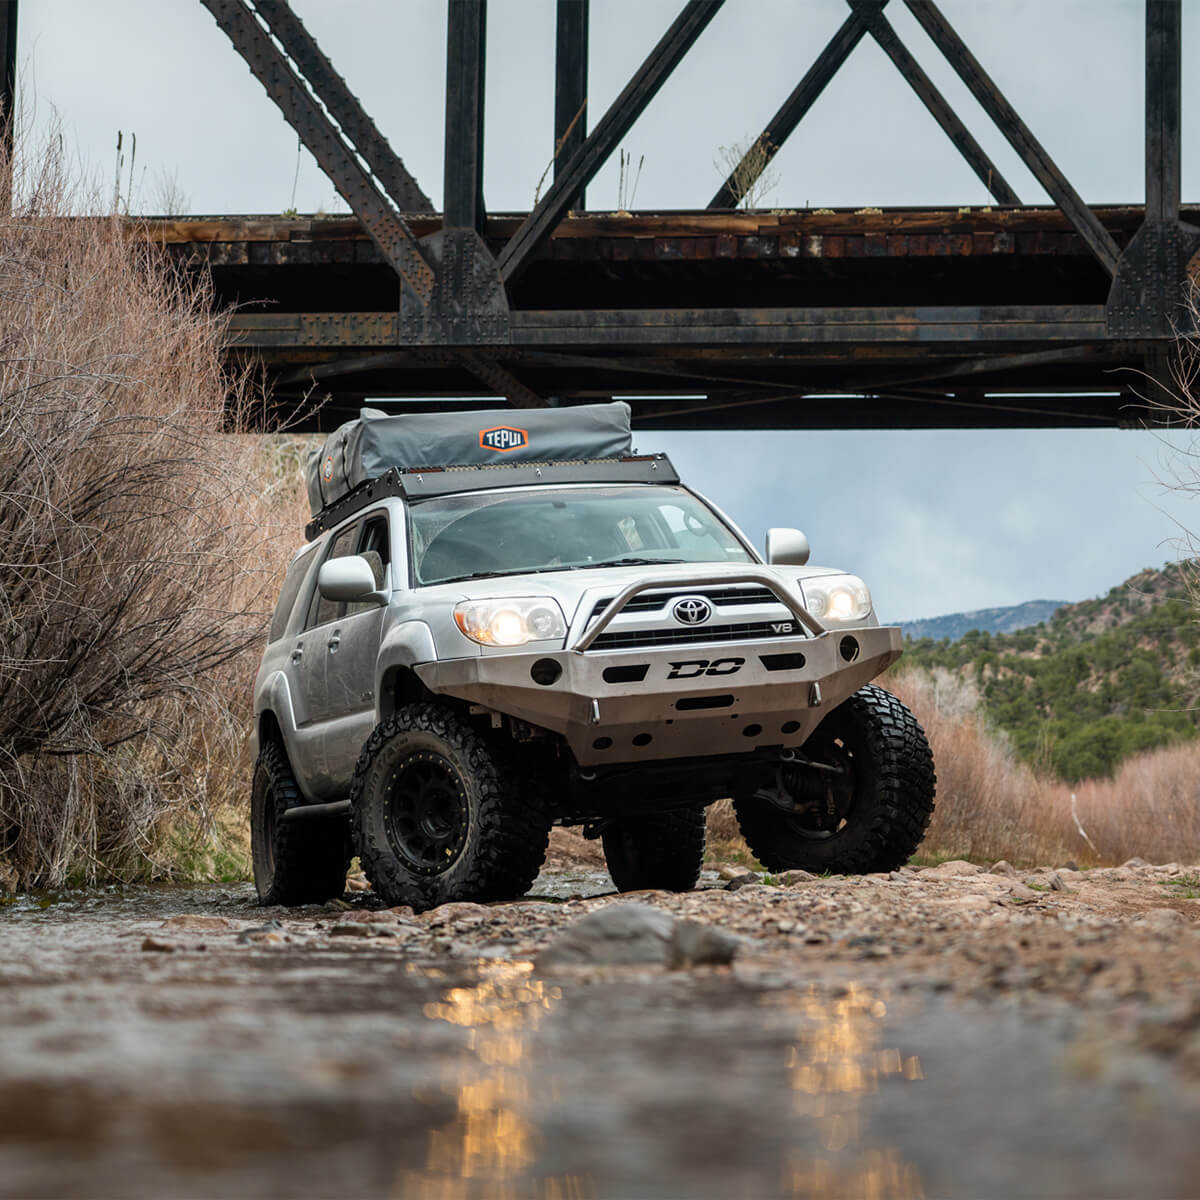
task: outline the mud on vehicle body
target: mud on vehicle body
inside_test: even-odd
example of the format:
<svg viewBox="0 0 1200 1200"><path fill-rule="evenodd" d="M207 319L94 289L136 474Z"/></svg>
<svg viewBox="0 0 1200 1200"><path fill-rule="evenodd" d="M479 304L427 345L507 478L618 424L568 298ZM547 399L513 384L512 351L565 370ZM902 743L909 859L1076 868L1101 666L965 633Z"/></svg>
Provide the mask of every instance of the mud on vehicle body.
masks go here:
<svg viewBox="0 0 1200 1200"><path fill-rule="evenodd" d="M878 625L863 581L840 571L808 565L808 541L796 530L770 530L765 562L731 521L681 482L666 456L632 454L624 404L542 412L520 430L489 412L429 418L369 417L333 434L309 470L315 517L285 579L255 687L257 761L252 819L256 885L265 902L298 903L340 894L346 854L357 853L374 888L386 901L426 908L454 899L507 899L527 892L540 868L552 824L576 825L600 838L616 887L686 890L698 879L704 851L704 807L730 796L751 851L768 867L858 873L893 868L916 849L933 809L934 771L926 738L904 705L870 682L901 654L900 630ZM538 461L549 442L560 461Z"/></svg>

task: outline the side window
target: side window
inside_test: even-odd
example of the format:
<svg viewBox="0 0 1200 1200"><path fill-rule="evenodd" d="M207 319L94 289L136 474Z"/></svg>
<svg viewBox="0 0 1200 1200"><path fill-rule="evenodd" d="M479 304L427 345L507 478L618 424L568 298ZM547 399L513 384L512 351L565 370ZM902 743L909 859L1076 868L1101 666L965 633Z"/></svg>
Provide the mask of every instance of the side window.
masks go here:
<svg viewBox="0 0 1200 1200"><path fill-rule="evenodd" d="M390 561L390 543L388 521L385 514L376 514L365 519L359 541L357 553L369 562L373 570L376 588L380 589L386 586ZM349 603L346 610L347 616L374 610L379 606L372 602Z"/></svg>
<svg viewBox="0 0 1200 1200"><path fill-rule="evenodd" d="M272 643L283 636L299 594L300 589L316 552L314 545L294 559L287 572L273 616L268 633L268 642Z"/></svg>
<svg viewBox="0 0 1200 1200"><path fill-rule="evenodd" d="M305 625L306 630L338 619L344 613L344 603L327 599L314 587ZM324 561L353 554L360 528L359 524L355 523L339 533L331 542Z"/></svg>

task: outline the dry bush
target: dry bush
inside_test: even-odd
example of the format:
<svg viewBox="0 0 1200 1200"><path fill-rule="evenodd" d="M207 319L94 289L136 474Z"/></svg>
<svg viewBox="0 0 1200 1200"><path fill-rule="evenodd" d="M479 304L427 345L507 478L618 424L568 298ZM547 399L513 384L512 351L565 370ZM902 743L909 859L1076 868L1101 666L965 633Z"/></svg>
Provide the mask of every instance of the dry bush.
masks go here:
<svg viewBox="0 0 1200 1200"><path fill-rule="evenodd" d="M0 873L10 885L58 885L66 880L145 871L162 850L164 818L174 814L201 842L215 830L214 808L232 785L230 774L245 738L248 690L272 584L282 565L278 524L261 531L267 498L255 479L263 452L251 438L227 435L226 402L245 397L243 383L223 372L221 350L227 322L211 312L209 294L165 270L154 248L125 222L65 215L87 208L87 198L72 193L61 157L52 148L15 171L13 215L0 215L0 533Z"/></svg>
<svg viewBox="0 0 1200 1200"><path fill-rule="evenodd" d="M1200 855L1200 744L1195 742L1151 751L1124 762L1113 779L1092 780L1073 785L1043 777L1017 761L1001 735L987 727L976 706L973 686L948 672L903 671L887 677L885 685L911 707L929 734L938 775L937 809L920 853L928 858L964 857L983 862L1004 858L1018 865L1114 865L1138 856L1152 862L1195 861Z"/></svg>
<svg viewBox="0 0 1200 1200"><path fill-rule="evenodd" d="M767 197L779 184L779 171L771 165L774 153L779 148L770 141L768 130L753 140L746 138L727 146L719 146L714 157L714 166L723 179L731 181L735 189L741 196L738 207L751 210L761 207Z"/></svg>

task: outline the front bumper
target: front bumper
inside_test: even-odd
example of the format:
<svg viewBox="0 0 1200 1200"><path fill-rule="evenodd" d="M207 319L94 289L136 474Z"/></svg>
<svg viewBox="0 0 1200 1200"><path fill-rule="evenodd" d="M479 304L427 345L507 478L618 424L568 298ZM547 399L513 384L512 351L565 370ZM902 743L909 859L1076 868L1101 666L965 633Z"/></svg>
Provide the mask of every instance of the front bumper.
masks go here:
<svg viewBox="0 0 1200 1200"><path fill-rule="evenodd" d="M595 652L574 650L496 655L427 663L415 669L430 690L453 696L564 735L581 766L718 755L802 745L827 713L893 663L901 655L902 635L898 626L826 631L814 637Z"/></svg>

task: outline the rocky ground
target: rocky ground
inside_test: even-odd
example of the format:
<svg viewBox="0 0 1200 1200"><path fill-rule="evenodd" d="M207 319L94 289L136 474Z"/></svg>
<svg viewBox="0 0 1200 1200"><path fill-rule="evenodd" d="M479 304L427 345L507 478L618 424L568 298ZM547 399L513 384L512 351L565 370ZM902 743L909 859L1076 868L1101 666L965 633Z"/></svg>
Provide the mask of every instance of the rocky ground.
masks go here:
<svg viewBox="0 0 1200 1200"><path fill-rule="evenodd" d="M590 845L559 839L557 860L524 901L499 905L452 904L425 914L382 908L362 889L320 909L258 909L249 888L145 889L20 898L0 912L0 1196L433 1196L437 1197L1022 1196L1200 1196L1200 867L1129 865L1105 870L983 868L962 862L860 878L752 875L735 866L707 873L696 893L614 896Z"/></svg>

